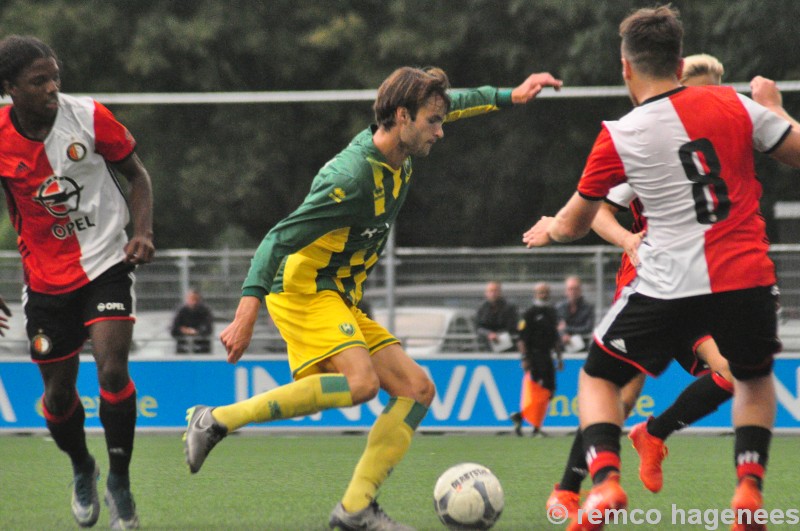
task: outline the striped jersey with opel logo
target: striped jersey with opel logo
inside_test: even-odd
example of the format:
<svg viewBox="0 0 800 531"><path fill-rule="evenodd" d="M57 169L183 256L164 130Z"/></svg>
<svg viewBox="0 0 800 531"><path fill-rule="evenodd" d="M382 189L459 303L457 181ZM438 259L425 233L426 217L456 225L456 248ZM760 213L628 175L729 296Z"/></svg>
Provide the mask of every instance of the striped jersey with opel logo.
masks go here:
<svg viewBox="0 0 800 531"><path fill-rule="evenodd" d="M706 86L679 88L646 101L618 121L605 122L590 154L578 187L579 194L588 199L602 199L614 185L627 181L643 205L642 215L647 219L648 231L638 251L641 261L633 287L638 293L660 299L671 299L772 285L776 282L774 265L767 254L769 245L759 204L762 188L755 174L753 149L767 153L776 148L791 130L791 126L782 118L729 87Z"/></svg>
<svg viewBox="0 0 800 531"><path fill-rule="evenodd" d="M21 254L26 284L34 291L49 294L61 294L80 288L125 258L123 249L127 239L124 229L128 222L128 208L119 184L106 162L120 162L133 153L136 142L126 128L118 122L107 108L90 98L59 94L59 107L53 127L43 142L24 137L14 125L10 105L0 109L0 175L8 204L10 218L18 236L18 247Z"/></svg>
<svg viewBox="0 0 800 531"><path fill-rule="evenodd" d="M364 281L386 245L388 234L407 196L412 177L412 162L410 157L395 171L371 140L376 126L372 125L356 136L347 147L326 164L314 178L309 194L298 208L269 231L256 252L243 286L243 294L263 298L268 292L310 294L325 290L337 291L355 304L361 300ZM493 87L450 92L451 104L445 122L486 113L511 104L511 90L499 90Z"/></svg>

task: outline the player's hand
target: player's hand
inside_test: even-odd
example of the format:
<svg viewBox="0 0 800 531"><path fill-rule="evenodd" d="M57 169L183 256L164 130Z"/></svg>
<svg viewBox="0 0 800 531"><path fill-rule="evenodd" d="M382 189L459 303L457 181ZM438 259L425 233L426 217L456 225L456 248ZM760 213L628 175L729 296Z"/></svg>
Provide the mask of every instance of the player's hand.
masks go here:
<svg viewBox="0 0 800 531"><path fill-rule="evenodd" d="M532 74L521 84L512 90L511 98L514 104L525 104L532 100L541 92L544 87L552 87L559 91L564 82L555 78L550 74L545 72Z"/></svg>
<svg viewBox="0 0 800 531"><path fill-rule="evenodd" d="M261 302L257 297L244 296L241 299L233 321L221 332L220 339L227 352L227 361L230 363L236 363L242 356L250 343Z"/></svg>
<svg viewBox="0 0 800 531"><path fill-rule="evenodd" d="M637 233L630 233L623 238L622 247L634 267L638 267L640 260L638 254L638 249L646 233L646 229Z"/></svg>
<svg viewBox="0 0 800 531"><path fill-rule="evenodd" d="M135 235L126 245L124 249L126 255L125 262L132 264L141 264L150 263L154 257L155 251L154 245L152 241L152 236L142 235Z"/></svg>
<svg viewBox="0 0 800 531"><path fill-rule="evenodd" d="M548 230L554 219L553 217L543 216L541 218L533 227L523 234L523 243L526 243L527 248L538 247L542 247L548 245L553 241L548 234Z"/></svg>
<svg viewBox="0 0 800 531"><path fill-rule="evenodd" d="M0 315L0 336L5 336L5 330L9 329L8 321L8 317L12 315L10 310L3 298L0 297L0 310L6 315Z"/></svg>
<svg viewBox="0 0 800 531"><path fill-rule="evenodd" d="M750 85L752 93L752 99L758 103L766 107L782 107L782 96L776 84L773 80L760 76L756 76L751 80Z"/></svg>
<svg viewBox="0 0 800 531"><path fill-rule="evenodd" d="M220 333L220 339L227 352L227 361L234 364L240 359L249 345L252 337L253 327L241 322L240 320L235 319Z"/></svg>

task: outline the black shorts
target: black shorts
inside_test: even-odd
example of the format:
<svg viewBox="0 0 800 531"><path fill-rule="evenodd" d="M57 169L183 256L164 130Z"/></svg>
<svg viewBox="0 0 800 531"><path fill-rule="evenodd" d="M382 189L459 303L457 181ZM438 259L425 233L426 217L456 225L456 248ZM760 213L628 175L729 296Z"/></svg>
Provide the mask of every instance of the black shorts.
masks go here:
<svg viewBox="0 0 800 531"><path fill-rule="evenodd" d="M52 295L35 292L26 286L23 292L23 304L26 320L26 330L29 341L32 360L37 363L46 363L62 360L79 353L88 336L88 327L95 322L106 320L135 320L134 265L121 263L112 267L91 282L69 293Z"/></svg>
<svg viewBox="0 0 800 531"><path fill-rule="evenodd" d="M603 365L618 371L620 361L633 366L642 372L655 376L664 371L672 359L703 335L708 334L714 338L722 354L729 362L734 376L743 379L770 374L774 354L781 350L777 329L778 291L776 286L747 289L669 300L651 298L634 292L632 288L626 286L617 302L613 305L595 331L595 341L590 350L587 366L593 371L608 375Z"/></svg>
<svg viewBox="0 0 800 531"><path fill-rule="evenodd" d="M697 356L697 347L712 337L707 333L703 333L687 344L674 354L674 358L682 367L689 374L696 377L707 373L710 369L706 362Z"/></svg>

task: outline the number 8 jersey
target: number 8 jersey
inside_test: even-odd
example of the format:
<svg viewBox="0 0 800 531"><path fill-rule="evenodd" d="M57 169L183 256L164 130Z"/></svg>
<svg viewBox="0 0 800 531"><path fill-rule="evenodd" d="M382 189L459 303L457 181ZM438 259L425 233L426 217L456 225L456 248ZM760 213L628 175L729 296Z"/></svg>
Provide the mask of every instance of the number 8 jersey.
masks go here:
<svg viewBox="0 0 800 531"><path fill-rule="evenodd" d="M755 173L753 150L770 153L788 134L792 127L785 120L729 87L706 86L702 87L682 87L647 100L619 120L605 122L589 156L577 190L585 199L600 200L617 184L627 181L641 201L648 224L647 234L639 249L640 263L637 280L631 285L641 294L662 300L776 284L775 267L767 254L769 245L759 205L762 189Z"/></svg>
<svg viewBox="0 0 800 531"><path fill-rule="evenodd" d="M59 108L54 124L43 142L30 139L22 135L15 126L10 107L0 108L0 175L8 203L11 220L18 235L18 246L22 258L26 284L35 292L54 294L70 292L86 284L125 258L123 248L128 239L124 230L129 218L127 204L116 178L107 163L119 162L130 156L135 147L135 141L125 127L118 122L107 108L89 98L79 98L59 93Z"/></svg>

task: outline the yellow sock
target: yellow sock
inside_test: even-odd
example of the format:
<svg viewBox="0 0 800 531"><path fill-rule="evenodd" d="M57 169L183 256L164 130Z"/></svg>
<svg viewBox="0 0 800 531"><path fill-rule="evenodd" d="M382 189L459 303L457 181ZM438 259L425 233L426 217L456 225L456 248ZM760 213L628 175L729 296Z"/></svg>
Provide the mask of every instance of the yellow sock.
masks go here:
<svg viewBox="0 0 800 531"><path fill-rule="evenodd" d="M291 383L278 387L245 400L230 405L213 408L212 417L232 431L250 423L292 418L312 414L326 409L353 406L352 399L346 377L340 374L314 374Z"/></svg>
<svg viewBox="0 0 800 531"><path fill-rule="evenodd" d="M409 448L414 431L427 413L426 407L410 398L396 397L391 399L370 430L365 450L356 468L342 500L343 507L350 512L356 512L366 508L375 497L377 490L387 477L393 468L403 457Z"/></svg>

